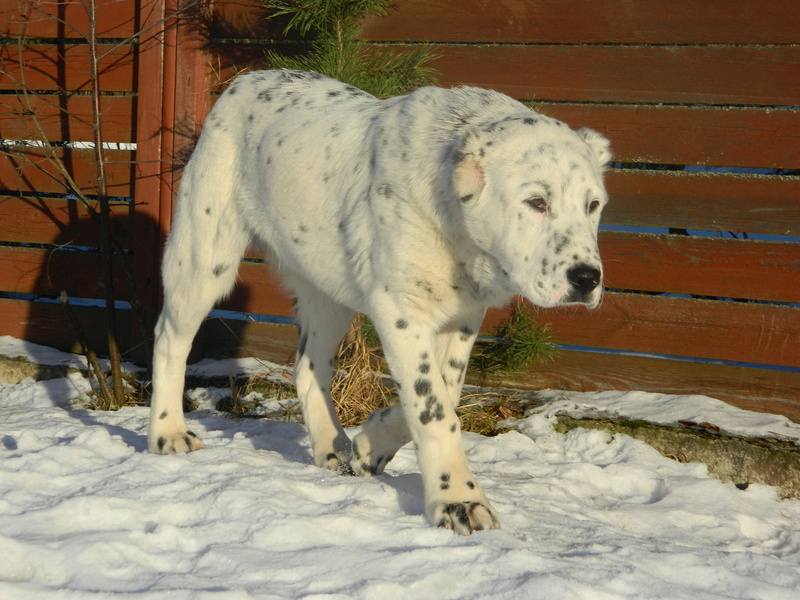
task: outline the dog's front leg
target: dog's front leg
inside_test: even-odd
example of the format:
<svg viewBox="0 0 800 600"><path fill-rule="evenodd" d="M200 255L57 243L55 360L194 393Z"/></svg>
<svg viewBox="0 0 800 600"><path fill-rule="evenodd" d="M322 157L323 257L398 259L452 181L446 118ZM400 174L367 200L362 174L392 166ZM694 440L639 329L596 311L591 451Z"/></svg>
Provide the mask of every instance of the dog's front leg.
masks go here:
<svg viewBox="0 0 800 600"><path fill-rule="evenodd" d="M452 529L457 533L467 535L476 530L499 528L497 514L472 474L462 447L460 424L450 397L451 391L448 387L437 359L436 334L432 329L401 316L377 324L385 354L394 377L398 383L403 414L416 450L424 487L426 515L434 525Z"/></svg>

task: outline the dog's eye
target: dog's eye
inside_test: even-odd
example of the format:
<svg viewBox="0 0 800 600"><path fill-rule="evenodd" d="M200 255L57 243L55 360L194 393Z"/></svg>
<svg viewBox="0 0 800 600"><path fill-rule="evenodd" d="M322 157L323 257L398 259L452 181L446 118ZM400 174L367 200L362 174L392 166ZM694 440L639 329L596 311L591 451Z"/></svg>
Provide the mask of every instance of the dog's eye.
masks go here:
<svg viewBox="0 0 800 600"><path fill-rule="evenodd" d="M598 200L595 200L591 201L588 207L588 211L590 214L595 212L599 209L600 205L600 201Z"/></svg>
<svg viewBox="0 0 800 600"><path fill-rule="evenodd" d="M546 213L548 211L548 207L547 203L544 198L538 196L534 196L525 200L524 203L538 212L542 213Z"/></svg>

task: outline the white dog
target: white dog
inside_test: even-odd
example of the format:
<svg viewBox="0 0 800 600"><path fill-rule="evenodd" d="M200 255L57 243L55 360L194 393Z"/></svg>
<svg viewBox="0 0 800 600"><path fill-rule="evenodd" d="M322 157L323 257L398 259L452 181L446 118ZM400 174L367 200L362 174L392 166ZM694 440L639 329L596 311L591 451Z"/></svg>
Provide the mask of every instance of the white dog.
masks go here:
<svg viewBox="0 0 800 600"><path fill-rule="evenodd" d="M294 295L301 333L294 375L317 466L360 475L378 475L402 444L414 442L423 479L426 514L433 524L463 533L499 527L498 516L470 471L462 446L457 407L470 351L487 307L502 305L517 293L543 308L575 303L594 307L600 302L602 271L597 245L598 221L607 197L602 179L603 165L610 159L608 140L588 129L576 132L500 93L474 88L423 88L405 96L381 100L353 87L315 73L264 70L239 76L215 104L183 177L176 212L163 263L164 307L156 329L149 450L164 454L201 449L204 444L187 428L182 413L183 374L193 337L212 306L233 288L241 256L250 243L265 246L271 264ZM330 396L334 354L356 310L369 316L378 332L400 395L400 405L372 414L352 444L335 415Z"/></svg>

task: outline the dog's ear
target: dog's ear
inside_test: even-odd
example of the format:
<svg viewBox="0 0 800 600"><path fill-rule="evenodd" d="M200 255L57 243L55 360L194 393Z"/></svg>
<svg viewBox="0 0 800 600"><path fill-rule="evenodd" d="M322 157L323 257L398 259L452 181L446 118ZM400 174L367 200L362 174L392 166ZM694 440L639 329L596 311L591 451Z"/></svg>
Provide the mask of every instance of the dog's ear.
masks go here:
<svg viewBox="0 0 800 600"><path fill-rule="evenodd" d="M463 141L460 149L456 155L453 182L457 197L464 203L477 200L481 194L485 185L484 172L481 165L478 135L468 134Z"/></svg>
<svg viewBox="0 0 800 600"><path fill-rule="evenodd" d="M581 137L590 147L595 157L596 165L602 170L606 163L610 161L612 156L610 150L610 141L602 135L591 129L587 128L583 128L577 131Z"/></svg>

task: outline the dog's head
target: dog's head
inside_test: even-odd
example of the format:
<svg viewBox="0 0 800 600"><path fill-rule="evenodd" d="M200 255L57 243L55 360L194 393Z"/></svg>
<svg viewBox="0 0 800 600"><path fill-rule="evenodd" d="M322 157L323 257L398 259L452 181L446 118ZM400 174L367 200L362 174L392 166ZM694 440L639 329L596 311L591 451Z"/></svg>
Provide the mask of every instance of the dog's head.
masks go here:
<svg viewBox="0 0 800 600"><path fill-rule="evenodd" d="M584 304L593 308L599 304L602 292L602 266L597 245L599 218L607 197L603 181L603 169L610 156L608 139L591 130L583 129L576 132L554 119L531 113L530 115L508 118L467 133L456 158L453 183L461 205L465 228L473 242L496 262L502 274L516 291L535 304L544 307L572 304Z"/></svg>

